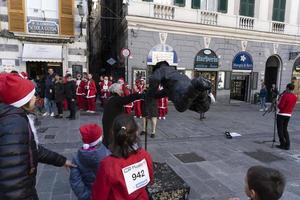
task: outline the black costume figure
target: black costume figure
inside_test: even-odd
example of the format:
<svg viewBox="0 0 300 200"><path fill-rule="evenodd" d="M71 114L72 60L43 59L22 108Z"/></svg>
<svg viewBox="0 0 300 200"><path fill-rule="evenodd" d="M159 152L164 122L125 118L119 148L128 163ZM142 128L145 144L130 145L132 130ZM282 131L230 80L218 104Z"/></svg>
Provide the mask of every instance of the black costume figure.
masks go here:
<svg viewBox="0 0 300 200"><path fill-rule="evenodd" d="M207 80L202 77L195 78L191 80L185 75L179 73L178 71L171 67L169 65L165 60L156 64L152 74L149 78L149 89L146 96L145 103L154 99L157 91L160 84L165 88L162 91L166 92L169 99L173 102L175 107L177 111L182 112L186 111L188 109L198 112L206 112L209 108L210 104L209 97L206 91L211 89L211 83Z"/></svg>

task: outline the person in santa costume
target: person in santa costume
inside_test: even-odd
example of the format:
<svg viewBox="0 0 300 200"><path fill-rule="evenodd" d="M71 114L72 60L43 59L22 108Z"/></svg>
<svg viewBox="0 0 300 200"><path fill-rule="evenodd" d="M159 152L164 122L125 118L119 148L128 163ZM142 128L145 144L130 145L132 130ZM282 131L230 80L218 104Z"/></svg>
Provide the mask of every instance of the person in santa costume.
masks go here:
<svg viewBox="0 0 300 200"><path fill-rule="evenodd" d="M168 97L166 97L158 99L158 119L162 119L165 120L166 118L166 116L168 112ZM163 88L160 84L159 89L159 90L163 90Z"/></svg>
<svg viewBox="0 0 300 200"><path fill-rule="evenodd" d="M84 72L80 83L79 86L80 89L79 89L82 93L82 110L87 110L87 97L86 99L87 92L86 87L88 80L88 74L85 72Z"/></svg>
<svg viewBox="0 0 300 200"><path fill-rule="evenodd" d="M80 87L80 85L82 81L81 74L77 74L76 79L76 95L77 105L79 110L83 110L84 108L83 104L83 100L84 88Z"/></svg>
<svg viewBox="0 0 300 200"><path fill-rule="evenodd" d="M83 145L77 152L77 153L73 159L73 163L77 165L77 168L72 168L70 174L70 185L78 200L91 200L91 191L92 183L95 182L97 169L99 168L100 161L111 154L109 150L102 144L102 140L103 136L101 127L96 124L86 124L81 126L79 130L82 138Z"/></svg>
<svg viewBox="0 0 300 200"><path fill-rule="evenodd" d="M153 166L152 159L149 153L140 147L138 143L138 135L137 137L138 126L133 117L126 114L121 114L115 118L112 130L112 139L113 141L110 149L113 154L105 158L100 162L100 166L97 173L96 179L92 187L92 199L95 200L147 200L149 199L146 187L149 183L153 183Z"/></svg>
<svg viewBox="0 0 300 200"><path fill-rule="evenodd" d="M131 94L130 91L129 86L126 82L125 84L124 78L119 78L118 81L118 83L122 85L123 95L124 96L129 96ZM133 102L130 103L126 105L124 105L124 111L126 114L130 114L132 112L133 106Z"/></svg>
<svg viewBox="0 0 300 200"><path fill-rule="evenodd" d="M39 200L38 195L35 187L36 183L36 176L38 167L38 163L50 164L59 167L65 166L68 167L76 167L72 162L67 160L64 156L49 150L40 145L38 140L37 131L34 125L34 116L32 113L34 112L36 97L34 96L35 92L34 84L30 81L12 74L0 74L0 132L1 138L0 147L1 151L0 158L0 193L1 199L14 200L28 199L33 200Z"/></svg>
<svg viewBox="0 0 300 200"><path fill-rule="evenodd" d="M145 87L146 89L145 80L143 79L139 79L141 80L136 80L136 83L133 90L134 93L138 93L140 94L144 93ZM134 101L134 111L135 115L134 116L138 118L142 118L142 108L143 102L142 104L143 99L139 99L139 100Z"/></svg>
<svg viewBox="0 0 300 200"><path fill-rule="evenodd" d="M102 82L99 83L100 87L100 94L101 106L104 106L107 102L107 101L110 96L109 87L113 84L108 80L108 76L105 76Z"/></svg>
<svg viewBox="0 0 300 200"><path fill-rule="evenodd" d="M94 113L95 113L96 109L96 98L95 100L97 92L95 81L92 78L92 74L88 74L88 80L86 86L87 94L86 92L87 106L87 112Z"/></svg>

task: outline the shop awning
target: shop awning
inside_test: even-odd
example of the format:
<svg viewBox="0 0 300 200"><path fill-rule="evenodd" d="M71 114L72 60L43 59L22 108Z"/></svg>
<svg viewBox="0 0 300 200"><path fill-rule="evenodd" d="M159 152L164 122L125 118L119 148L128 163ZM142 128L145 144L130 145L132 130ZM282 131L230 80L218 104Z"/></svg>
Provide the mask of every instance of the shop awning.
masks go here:
<svg viewBox="0 0 300 200"><path fill-rule="evenodd" d="M56 45L46 45L28 44L24 44L22 56L22 60L24 61L39 62L62 62L62 46Z"/></svg>

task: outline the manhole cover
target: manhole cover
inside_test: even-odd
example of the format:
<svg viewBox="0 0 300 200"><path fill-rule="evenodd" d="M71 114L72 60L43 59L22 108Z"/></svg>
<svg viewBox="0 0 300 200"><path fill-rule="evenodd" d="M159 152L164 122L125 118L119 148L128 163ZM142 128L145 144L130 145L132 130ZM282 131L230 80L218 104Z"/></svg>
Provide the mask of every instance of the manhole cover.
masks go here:
<svg viewBox="0 0 300 200"><path fill-rule="evenodd" d="M41 133L45 133L48 129L49 128L39 128L38 130L37 128L37 132Z"/></svg>
<svg viewBox="0 0 300 200"><path fill-rule="evenodd" d="M195 153L193 152L189 152L191 153L178 154L174 154L175 157L184 163L188 163L199 162L205 161L205 159L204 158L199 156Z"/></svg>
<svg viewBox="0 0 300 200"><path fill-rule="evenodd" d="M275 155L269 152L267 152L262 150L258 150L254 152L244 152L244 154L249 156L259 161L266 163L274 162L275 161L284 160L283 158Z"/></svg>
<svg viewBox="0 0 300 200"><path fill-rule="evenodd" d="M45 137L43 138L48 139L54 139L55 137L55 135L45 135Z"/></svg>

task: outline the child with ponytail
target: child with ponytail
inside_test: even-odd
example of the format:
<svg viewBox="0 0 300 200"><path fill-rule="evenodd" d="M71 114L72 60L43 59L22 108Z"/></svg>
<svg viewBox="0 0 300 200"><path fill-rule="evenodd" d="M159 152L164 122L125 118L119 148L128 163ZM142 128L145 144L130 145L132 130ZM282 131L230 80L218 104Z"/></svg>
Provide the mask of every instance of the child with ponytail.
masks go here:
<svg viewBox="0 0 300 200"><path fill-rule="evenodd" d="M115 118L112 129L112 144L110 148L112 154L101 161L97 174L95 182L92 189L92 199L95 200L131 200L135 199L144 200L148 200L149 198L145 187L151 182L153 182L153 172L152 159L149 153L140 147L139 147L137 134L138 130L138 127L133 117L126 114L121 114Z"/></svg>

